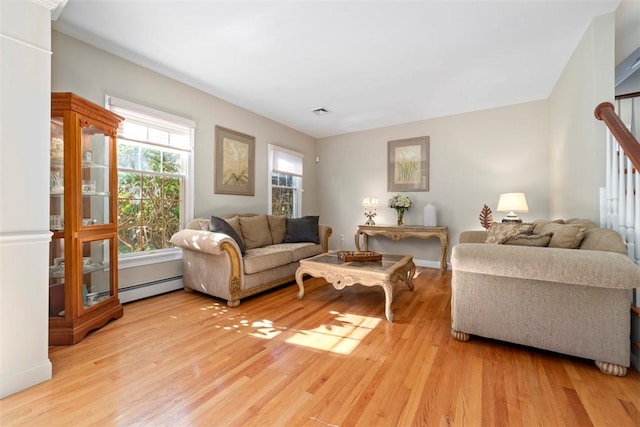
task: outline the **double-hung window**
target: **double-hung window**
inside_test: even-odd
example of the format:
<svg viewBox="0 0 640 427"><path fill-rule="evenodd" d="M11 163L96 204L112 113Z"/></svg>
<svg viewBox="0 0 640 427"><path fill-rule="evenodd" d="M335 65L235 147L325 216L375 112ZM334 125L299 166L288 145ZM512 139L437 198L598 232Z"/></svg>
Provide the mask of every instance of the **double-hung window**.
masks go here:
<svg viewBox="0 0 640 427"><path fill-rule="evenodd" d="M172 235L185 226L193 211L193 150L195 125L193 121L116 98L107 96L107 105L113 112L125 118L118 130L117 140L118 193L117 210L118 232L118 246L119 254L142 254L147 255L151 253L175 251L169 241Z"/></svg>
<svg viewBox="0 0 640 427"><path fill-rule="evenodd" d="M268 146L269 162L269 200L271 201L268 212L275 215L286 215L290 218L300 217L302 210L302 187L303 165L303 154L271 144Z"/></svg>

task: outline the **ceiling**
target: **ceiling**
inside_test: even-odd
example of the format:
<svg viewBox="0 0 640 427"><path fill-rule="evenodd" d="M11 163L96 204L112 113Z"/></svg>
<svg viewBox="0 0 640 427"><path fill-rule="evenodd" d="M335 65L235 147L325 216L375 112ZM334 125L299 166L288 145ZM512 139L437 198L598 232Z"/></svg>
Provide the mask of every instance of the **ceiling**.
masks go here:
<svg viewBox="0 0 640 427"><path fill-rule="evenodd" d="M595 16L615 10L620 0L412 1L293 1L85 0L69 0L53 25L54 29L317 138L506 105L547 98L579 41ZM331 113L319 116L309 111L322 107Z"/></svg>

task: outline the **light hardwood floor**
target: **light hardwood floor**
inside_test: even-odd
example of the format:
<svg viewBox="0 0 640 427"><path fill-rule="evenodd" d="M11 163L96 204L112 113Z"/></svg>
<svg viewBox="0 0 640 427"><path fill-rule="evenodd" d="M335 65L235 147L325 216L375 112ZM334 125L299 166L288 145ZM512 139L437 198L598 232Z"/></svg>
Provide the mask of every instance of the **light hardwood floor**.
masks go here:
<svg viewBox="0 0 640 427"><path fill-rule="evenodd" d="M443 426L640 426L640 373L632 368L623 379L602 374L593 362L475 337L463 344L450 338L450 273L441 276L438 270L419 268L413 293L400 284L395 293L393 325L384 320L384 296L379 288L352 287L338 292L321 279L307 279L305 298L298 302L295 283L244 301L232 310L221 301L196 293L174 292L125 305L125 316L94 332L76 346L50 348L50 356L54 369L52 380L0 400L0 426L139 426Z"/></svg>

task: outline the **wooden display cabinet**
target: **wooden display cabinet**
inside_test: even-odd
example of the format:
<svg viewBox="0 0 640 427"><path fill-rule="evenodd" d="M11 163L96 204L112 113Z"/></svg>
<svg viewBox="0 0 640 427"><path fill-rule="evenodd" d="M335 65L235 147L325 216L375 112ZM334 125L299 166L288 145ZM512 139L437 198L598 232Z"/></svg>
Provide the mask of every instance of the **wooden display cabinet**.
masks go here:
<svg viewBox="0 0 640 427"><path fill-rule="evenodd" d="M118 299L117 236L116 204L117 200L117 177L116 136L117 129L123 118L72 93L52 93L51 109L50 200L50 228L53 234L50 245L49 300L49 345L70 345L79 342L90 332L123 315L123 308Z"/></svg>

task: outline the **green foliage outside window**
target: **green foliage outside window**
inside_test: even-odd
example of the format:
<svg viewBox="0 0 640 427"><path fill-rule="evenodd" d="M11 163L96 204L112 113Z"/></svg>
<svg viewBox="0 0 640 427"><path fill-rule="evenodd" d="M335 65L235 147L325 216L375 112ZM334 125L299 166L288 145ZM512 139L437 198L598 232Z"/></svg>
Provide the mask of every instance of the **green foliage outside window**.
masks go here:
<svg viewBox="0 0 640 427"><path fill-rule="evenodd" d="M273 172L271 177L272 191L272 214L277 215L285 215L290 218L294 216L294 191L295 187L293 182L294 176L283 174Z"/></svg>
<svg viewBox="0 0 640 427"><path fill-rule="evenodd" d="M118 240L118 253L128 253L170 248L169 238L180 229L181 200L184 180L181 174L182 170L182 158L180 154L159 148L119 142L118 147Z"/></svg>

